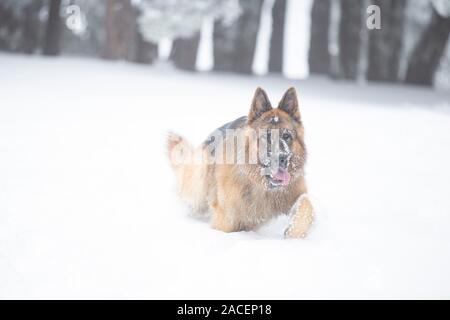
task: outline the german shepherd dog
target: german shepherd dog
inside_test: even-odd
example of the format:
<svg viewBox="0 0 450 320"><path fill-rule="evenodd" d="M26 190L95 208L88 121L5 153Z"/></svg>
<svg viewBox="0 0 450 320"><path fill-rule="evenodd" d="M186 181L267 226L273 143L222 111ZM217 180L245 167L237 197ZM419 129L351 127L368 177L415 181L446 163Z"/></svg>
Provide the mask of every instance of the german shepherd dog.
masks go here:
<svg viewBox="0 0 450 320"><path fill-rule="evenodd" d="M290 214L290 224L285 232L285 237L305 237L313 221L313 209L308 197L303 171L307 153L304 141L304 130L300 114L297 95L294 88L287 89L277 108L272 107L267 95L263 89L257 88L253 98L248 116L240 118L226 124L213 132L200 147L194 149L183 137L170 132L167 143L169 159L176 176L178 192L181 198L190 206L193 213L199 216L210 216L212 228L227 232L254 230L269 219L281 214Z"/></svg>

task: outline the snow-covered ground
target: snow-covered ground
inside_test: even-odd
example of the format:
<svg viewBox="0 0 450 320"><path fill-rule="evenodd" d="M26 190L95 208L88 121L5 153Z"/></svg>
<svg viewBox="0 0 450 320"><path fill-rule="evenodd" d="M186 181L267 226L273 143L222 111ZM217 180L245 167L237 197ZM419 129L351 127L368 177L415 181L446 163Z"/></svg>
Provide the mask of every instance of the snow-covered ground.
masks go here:
<svg viewBox="0 0 450 320"><path fill-rule="evenodd" d="M321 79L294 82L276 77L241 77L229 75L180 73L166 66L146 67L128 64L64 58L54 59L0 55L0 298L450 298L450 94L426 89L385 86L381 85L367 87ZM263 86L275 103L290 84L298 89L310 156L306 170L310 193L316 207L317 223L307 240L282 240L282 233L287 221L281 217L257 232L223 233L210 229L206 222L189 217L187 209L176 199L173 177L165 158L164 141L167 130L175 130L198 144L215 127L247 113L251 97L256 86Z"/></svg>

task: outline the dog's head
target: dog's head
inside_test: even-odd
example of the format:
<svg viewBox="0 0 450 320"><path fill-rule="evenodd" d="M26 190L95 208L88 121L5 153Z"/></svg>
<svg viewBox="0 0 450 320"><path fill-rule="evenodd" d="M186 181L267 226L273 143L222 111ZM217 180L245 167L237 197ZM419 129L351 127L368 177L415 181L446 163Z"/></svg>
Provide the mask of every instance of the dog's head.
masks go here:
<svg viewBox="0 0 450 320"><path fill-rule="evenodd" d="M304 142L304 131L299 110L297 94L294 88L288 89L279 103L277 108L273 108L269 100L267 95L263 89L257 87L251 106L245 127L248 134L249 143L247 149L252 145L257 146L258 152L258 159L256 163L251 165L246 169L251 171L249 176L253 181L270 190L279 190L290 185L293 180L303 175L303 169L306 158L306 150Z"/></svg>

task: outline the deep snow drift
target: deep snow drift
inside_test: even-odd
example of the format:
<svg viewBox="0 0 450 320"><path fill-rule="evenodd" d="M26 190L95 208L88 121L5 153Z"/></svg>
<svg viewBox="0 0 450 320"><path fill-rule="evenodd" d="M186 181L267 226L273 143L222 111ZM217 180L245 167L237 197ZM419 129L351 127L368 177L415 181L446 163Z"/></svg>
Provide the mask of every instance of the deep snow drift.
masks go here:
<svg viewBox="0 0 450 320"><path fill-rule="evenodd" d="M367 87L318 79L292 82L276 77L255 78L226 75L181 73L164 66L150 67L67 58L53 59L0 56L0 298L450 298L450 127L449 94L426 89L382 86ZM227 234L210 229L206 222L189 217L187 209L176 199L173 178L165 159L164 140L167 130L175 130L197 144L213 129L246 113L256 85L265 88L274 104L290 84L298 89L309 152L307 180L318 220L307 240L282 240L282 233L287 221L281 217L258 231Z"/></svg>

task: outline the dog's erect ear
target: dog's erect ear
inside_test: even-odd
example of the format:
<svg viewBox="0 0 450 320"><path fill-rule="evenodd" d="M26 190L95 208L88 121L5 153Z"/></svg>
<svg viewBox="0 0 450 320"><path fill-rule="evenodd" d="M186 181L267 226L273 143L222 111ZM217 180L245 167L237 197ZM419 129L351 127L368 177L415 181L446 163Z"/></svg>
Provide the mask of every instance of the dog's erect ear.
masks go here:
<svg viewBox="0 0 450 320"><path fill-rule="evenodd" d="M300 122L300 114L299 110L297 94L295 88L291 87L286 92L280 102L278 108L284 111L290 115L293 119L299 122Z"/></svg>
<svg viewBox="0 0 450 320"><path fill-rule="evenodd" d="M272 108L271 104L269 100L265 91L259 87L258 87L255 92L248 117L247 122L251 123L259 117L264 113L271 110Z"/></svg>

